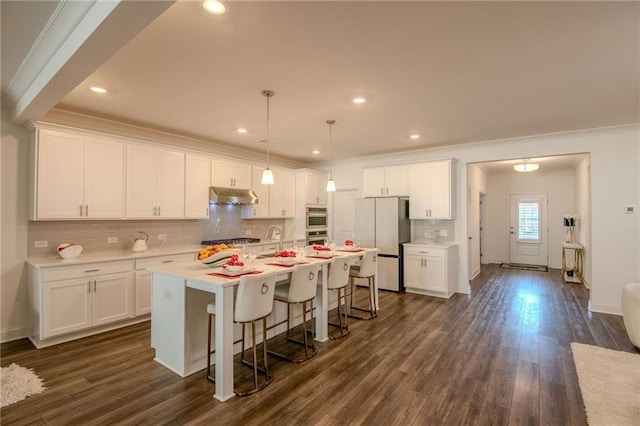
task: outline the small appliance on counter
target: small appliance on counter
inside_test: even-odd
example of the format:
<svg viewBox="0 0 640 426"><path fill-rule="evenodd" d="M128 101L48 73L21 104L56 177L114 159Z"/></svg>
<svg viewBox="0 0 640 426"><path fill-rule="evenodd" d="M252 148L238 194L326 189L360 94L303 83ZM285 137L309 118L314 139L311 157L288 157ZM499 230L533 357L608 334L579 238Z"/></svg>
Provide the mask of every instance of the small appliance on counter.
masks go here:
<svg viewBox="0 0 640 426"><path fill-rule="evenodd" d="M137 232L144 235L144 237L140 237L135 239L132 249L135 252L143 252L148 250L148 247L147 242L149 238L148 234L142 231Z"/></svg>

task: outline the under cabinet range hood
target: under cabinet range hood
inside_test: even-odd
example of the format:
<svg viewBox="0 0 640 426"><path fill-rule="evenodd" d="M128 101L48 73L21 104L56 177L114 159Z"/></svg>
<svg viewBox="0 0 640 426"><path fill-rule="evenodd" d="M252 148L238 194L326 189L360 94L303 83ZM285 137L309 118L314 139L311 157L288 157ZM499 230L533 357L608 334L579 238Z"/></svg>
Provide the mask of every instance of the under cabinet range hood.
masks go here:
<svg viewBox="0 0 640 426"><path fill-rule="evenodd" d="M258 203L258 197L252 190L231 188L218 187L212 186L209 191L210 197L210 204L253 204Z"/></svg>

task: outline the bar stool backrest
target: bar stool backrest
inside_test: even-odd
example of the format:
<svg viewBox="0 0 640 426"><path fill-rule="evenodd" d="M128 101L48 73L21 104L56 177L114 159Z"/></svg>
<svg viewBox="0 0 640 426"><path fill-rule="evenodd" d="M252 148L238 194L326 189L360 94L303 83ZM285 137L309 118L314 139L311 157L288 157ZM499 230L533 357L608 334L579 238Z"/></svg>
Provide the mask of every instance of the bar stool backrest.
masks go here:
<svg viewBox="0 0 640 426"><path fill-rule="evenodd" d="M276 272L256 275L245 275L240 278L235 303L234 322L249 322L266 316L271 313L273 306L275 288Z"/></svg>
<svg viewBox="0 0 640 426"><path fill-rule="evenodd" d="M345 258L334 258L331 262L329 266L328 282L327 289L335 289L344 287L348 284L349 280L349 273L350 267Z"/></svg>
<svg viewBox="0 0 640 426"><path fill-rule="evenodd" d="M367 250L363 255L358 275L359 277L364 278L370 277L375 275L376 270L377 256L377 252L374 250Z"/></svg>
<svg viewBox="0 0 640 426"><path fill-rule="evenodd" d="M294 266L289 288L288 300L292 303L299 303L313 299L316 294L318 265L311 263L304 265L298 265Z"/></svg>

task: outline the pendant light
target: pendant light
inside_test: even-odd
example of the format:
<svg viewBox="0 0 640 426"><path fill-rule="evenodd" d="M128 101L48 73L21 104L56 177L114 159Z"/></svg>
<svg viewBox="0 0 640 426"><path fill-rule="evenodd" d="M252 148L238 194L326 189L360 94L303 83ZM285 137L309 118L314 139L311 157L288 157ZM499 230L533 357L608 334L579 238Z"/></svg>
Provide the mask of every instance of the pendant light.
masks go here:
<svg viewBox="0 0 640 426"><path fill-rule="evenodd" d="M266 117L267 121L267 132L266 147L267 159L266 168L263 170L261 183L264 185L274 185L274 178L272 170L269 167L269 141L270 137L269 124L269 99L274 96L274 92L270 90L262 90L262 95L266 97L267 101L267 113Z"/></svg>
<svg viewBox="0 0 640 426"><path fill-rule="evenodd" d="M336 187L335 182L332 177L332 149L333 151L332 144L332 127L334 123L335 125L335 120L330 119L325 121L327 122L325 123L329 124L330 136L330 145L329 149L330 157L330 167L329 178L327 182L326 191L329 192L334 192L336 191Z"/></svg>
<svg viewBox="0 0 640 426"><path fill-rule="evenodd" d="M514 165L514 170L515 170L519 172L529 172L537 170L539 168L539 164L534 162L534 163L528 161L531 161L526 159L522 161L524 162Z"/></svg>

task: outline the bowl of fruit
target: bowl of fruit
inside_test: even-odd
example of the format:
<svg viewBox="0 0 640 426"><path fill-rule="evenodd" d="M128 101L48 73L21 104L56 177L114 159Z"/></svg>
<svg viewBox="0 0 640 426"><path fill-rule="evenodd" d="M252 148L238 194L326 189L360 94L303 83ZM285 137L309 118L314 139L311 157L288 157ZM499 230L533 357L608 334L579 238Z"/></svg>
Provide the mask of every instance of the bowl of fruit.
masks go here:
<svg viewBox="0 0 640 426"><path fill-rule="evenodd" d="M204 247L198 252L197 259L204 264L215 266L223 265L233 254L239 255L240 251L236 249L231 245L223 244L217 244L215 245L211 245Z"/></svg>
<svg viewBox="0 0 640 426"><path fill-rule="evenodd" d="M287 250L281 250L274 255L277 259L278 263L283 264L292 264L296 263L296 259L297 255L295 251Z"/></svg>
<svg viewBox="0 0 640 426"><path fill-rule="evenodd" d="M229 272L238 272L242 271L245 267L245 264L241 261L239 260L238 255L239 254L232 254L230 258L222 265L222 268Z"/></svg>
<svg viewBox="0 0 640 426"><path fill-rule="evenodd" d="M57 252L63 259L68 260L77 258L81 254L83 247L75 243L63 243L57 246Z"/></svg>

